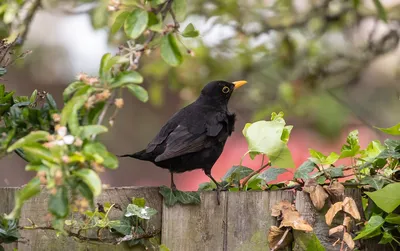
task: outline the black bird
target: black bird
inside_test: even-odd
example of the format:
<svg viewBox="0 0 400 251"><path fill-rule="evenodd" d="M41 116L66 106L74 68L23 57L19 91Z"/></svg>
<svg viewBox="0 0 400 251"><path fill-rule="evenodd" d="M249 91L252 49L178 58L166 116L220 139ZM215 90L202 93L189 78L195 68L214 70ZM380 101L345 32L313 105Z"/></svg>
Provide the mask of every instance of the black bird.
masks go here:
<svg viewBox="0 0 400 251"><path fill-rule="evenodd" d="M171 175L171 188L176 189L173 177L173 173L180 173L197 169L203 169L205 173L216 185L219 199L220 184L211 176L211 169L221 154L227 139L234 130L235 114L228 111L228 102L234 90L247 83L246 81L227 82L225 81L212 81L203 88L199 97L194 102L183 108L172 116L155 137L148 145L146 149L132 154L126 154L118 157L129 157L152 162L157 166L169 170Z"/></svg>

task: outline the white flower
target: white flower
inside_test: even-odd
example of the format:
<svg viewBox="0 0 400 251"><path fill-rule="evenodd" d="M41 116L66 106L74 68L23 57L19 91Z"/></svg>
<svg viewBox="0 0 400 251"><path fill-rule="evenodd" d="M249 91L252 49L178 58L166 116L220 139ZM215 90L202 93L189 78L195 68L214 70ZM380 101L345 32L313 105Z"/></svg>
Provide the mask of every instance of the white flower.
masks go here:
<svg viewBox="0 0 400 251"><path fill-rule="evenodd" d="M57 131L58 135L62 137L66 136L67 132L67 128L64 126L60 127Z"/></svg>
<svg viewBox="0 0 400 251"><path fill-rule="evenodd" d="M67 135L63 137L63 140L65 144L70 145L73 143L75 138L73 138L75 137L71 135Z"/></svg>

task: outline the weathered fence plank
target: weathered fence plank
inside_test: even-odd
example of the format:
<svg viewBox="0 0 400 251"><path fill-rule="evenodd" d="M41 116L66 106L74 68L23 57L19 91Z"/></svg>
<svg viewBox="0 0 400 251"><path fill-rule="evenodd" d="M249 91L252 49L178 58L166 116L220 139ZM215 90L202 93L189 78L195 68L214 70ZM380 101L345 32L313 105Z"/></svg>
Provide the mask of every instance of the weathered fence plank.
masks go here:
<svg viewBox="0 0 400 251"><path fill-rule="evenodd" d="M93 242L82 242L70 237L56 237L56 232L52 230L46 230L36 229L34 230L22 230L21 235L27 241L18 244L18 250L22 251L26 250L35 251L73 250L97 250L101 251L112 250L145 250L140 248L129 248L124 244L116 245ZM105 189L95 202L104 203L104 202L117 203L124 209L131 201L133 197L145 197L148 206L155 208L159 212L149 223L146 229L152 231L161 230L162 200L157 188L141 187L121 187L119 188L113 188ZM25 203L21 213L20 226L29 226L32 224L29 220L33 221L36 226L49 226L50 223L46 217L47 213L48 194L44 191L40 195L33 198ZM122 216L122 212L117 212L117 210L112 210L109 216L110 219L118 219ZM86 237L96 237L95 233L89 232ZM107 233L103 233L106 238Z"/></svg>
<svg viewBox="0 0 400 251"><path fill-rule="evenodd" d="M269 250L267 237L269 229L271 226L276 224L276 219L271 216L271 207L276 203L282 200L287 200L293 203L294 196L294 192L282 191L267 192L257 191L250 192L232 192L228 194L227 219L227 244L225 250L234 251L246 251L250 250L255 251L262 251Z"/></svg>
<svg viewBox="0 0 400 251"><path fill-rule="evenodd" d="M226 228L227 192L222 192L220 195L220 205L217 205L216 196L216 192L205 192L201 194L201 205L183 205L177 204L171 207L163 206L162 239L162 243L164 244L173 251L198 251L196 250L209 251L224 250L224 243Z"/></svg>

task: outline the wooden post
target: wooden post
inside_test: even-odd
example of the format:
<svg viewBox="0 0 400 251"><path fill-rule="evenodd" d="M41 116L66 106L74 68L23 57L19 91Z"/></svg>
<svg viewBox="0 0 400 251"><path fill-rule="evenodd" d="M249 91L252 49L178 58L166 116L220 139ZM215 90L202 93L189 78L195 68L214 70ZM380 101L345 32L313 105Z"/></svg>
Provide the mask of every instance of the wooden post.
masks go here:
<svg viewBox="0 0 400 251"><path fill-rule="evenodd" d="M20 188L8 187L10 188L4 187L6 188L0 188L0 213L1 215L10 213L14 206L15 193ZM13 251L16 247L17 249L17 243L12 243L10 244L2 244L2 245L5 249L5 251Z"/></svg>

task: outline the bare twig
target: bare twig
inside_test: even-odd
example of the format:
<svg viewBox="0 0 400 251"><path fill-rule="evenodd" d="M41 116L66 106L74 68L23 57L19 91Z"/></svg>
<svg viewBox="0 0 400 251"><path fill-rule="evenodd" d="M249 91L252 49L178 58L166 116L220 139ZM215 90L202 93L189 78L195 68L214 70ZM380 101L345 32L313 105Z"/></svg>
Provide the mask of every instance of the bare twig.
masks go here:
<svg viewBox="0 0 400 251"><path fill-rule="evenodd" d="M278 242L271 250L270 248L270 251L274 251L278 249L285 239L290 230L290 228L286 228L286 229L280 240Z"/></svg>
<svg viewBox="0 0 400 251"><path fill-rule="evenodd" d="M252 173L248 175L240 185L240 190L242 190L245 185L246 185L249 180L250 179L255 175L259 173L266 168L266 167L271 166L271 162L266 163L268 164L263 165L257 170L253 171ZM263 164L264 157L263 155L262 164Z"/></svg>

